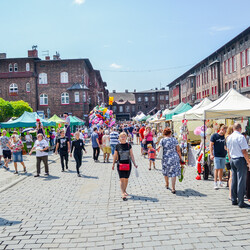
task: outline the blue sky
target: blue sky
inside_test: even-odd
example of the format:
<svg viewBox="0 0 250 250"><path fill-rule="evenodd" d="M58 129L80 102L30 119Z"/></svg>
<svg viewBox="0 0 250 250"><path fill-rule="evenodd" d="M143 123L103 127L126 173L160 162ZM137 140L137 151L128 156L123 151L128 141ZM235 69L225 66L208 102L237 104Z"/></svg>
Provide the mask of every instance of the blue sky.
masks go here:
<svg viewBox="0 0 250 250"><path fill-rule="evenodd" d="M63 58L89 58L95 68L101 70L103 80L107 82L109 90L123 91L128 88L131 92L135 89L142 90L158 87L163 87L238 34L250 25L250 0L237 1L233 0L212 0L208 1L194 0L181 0L177 1L169 0L0 0L0 7L1 12L0 19L1 34L0 39L0 52L6 52L8 57L25 57L32 45L38 45L39 55L43 59L42 52L48 49L51 57L58 50ZM159 69L167 70L156 71Z"/></svg>

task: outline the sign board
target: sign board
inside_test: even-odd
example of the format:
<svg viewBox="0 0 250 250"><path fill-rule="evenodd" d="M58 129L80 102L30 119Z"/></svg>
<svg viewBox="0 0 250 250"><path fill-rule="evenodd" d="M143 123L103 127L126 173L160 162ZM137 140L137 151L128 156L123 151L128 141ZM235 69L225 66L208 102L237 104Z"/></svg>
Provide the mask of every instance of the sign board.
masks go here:
<svg viewBox="0 0 250 250"><path fill-rule="evenodd" d="M40 110L41 111L38 110L37 112L38 116L42 118L43 119L45 119L44 111Z"/></svg>

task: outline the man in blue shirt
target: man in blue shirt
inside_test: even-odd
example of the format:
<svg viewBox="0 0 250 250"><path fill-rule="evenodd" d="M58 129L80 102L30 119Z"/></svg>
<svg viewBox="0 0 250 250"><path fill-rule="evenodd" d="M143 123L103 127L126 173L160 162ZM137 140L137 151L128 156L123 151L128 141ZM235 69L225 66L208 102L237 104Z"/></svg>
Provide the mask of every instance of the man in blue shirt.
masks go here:
<svg viewBox="0 0 250 250"><path fill-rule="evenodd" d="M230 161L232 176L231 195L232 205L237 205L241 208L246 207L250 206L244 202L244 197L246 190L246 182L247 170L250 170L250 160L248 156L248 145L245 137L241 133L242 129L240 123L234 123L234 131L227 139L227 144L228 154ZM238 197L238 202L237 200Z"/></svg>
<svg viewBox="0 0 250 250"><path fill-rule="evenodd" d="M96 127L93 129L93 133L91 135L91 139L93 151L93 158L95 162L99 162L98 159L100 152L100 146L98 138L97 128Z"/></svg>
<svg viewBox="0 0 250 250"><path fill-rule="evenodd" d="M222 182L223 170L225 166L226 156L227 152L225 148L225 136L224 136L227 130L227 126L223 125L221 125L220 130L219 132L212 135L210 141L210 156L211 160L214 160L214 189L218 189L217 183L217 179L219 176L219 187L223 187Z"/></svg>

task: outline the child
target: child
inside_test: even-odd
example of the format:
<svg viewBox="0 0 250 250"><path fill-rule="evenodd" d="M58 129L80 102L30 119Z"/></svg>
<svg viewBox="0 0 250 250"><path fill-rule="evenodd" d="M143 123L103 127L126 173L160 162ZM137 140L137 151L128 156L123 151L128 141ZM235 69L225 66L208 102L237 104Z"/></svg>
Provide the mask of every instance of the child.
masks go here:
<svg viewBox="0 0 250 250"><path fill-rule="evenodd" d="M149 170L151 170L151 166L153 162L153 164L154 170L155 168L156 170L155 165L156 151L152 146L151 144L148 144L147 149L148 147L148 151L149 165Z"/></svg>

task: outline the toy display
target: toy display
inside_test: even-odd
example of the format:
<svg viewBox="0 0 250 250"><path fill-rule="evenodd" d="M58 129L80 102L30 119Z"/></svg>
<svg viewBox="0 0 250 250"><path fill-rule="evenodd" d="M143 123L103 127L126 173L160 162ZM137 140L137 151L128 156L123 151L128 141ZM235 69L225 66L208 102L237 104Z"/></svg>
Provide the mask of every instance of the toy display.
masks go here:
<svg viewBox="0 0 250 250"><path fill-rule="evenodd" d="M182 126L180 128L180 137L181 141L180 146L182 150L183 155L186 156L188 152L188 148L187 150L188 144L187 145L188 134L189 132L187 126L187 122L189 122L185 119L183 120L182 121Z"/></svg>
<svg viewBox="0 0 250 250"><path fill-rule="evenodd" d="M105 124L109 127L112 127L115 123L116 121L113 115L113 111L108 109L107 107L97 106L90 112L89 117L89 125L90 127L95 125L96 126L106 125Z"/></svg>

